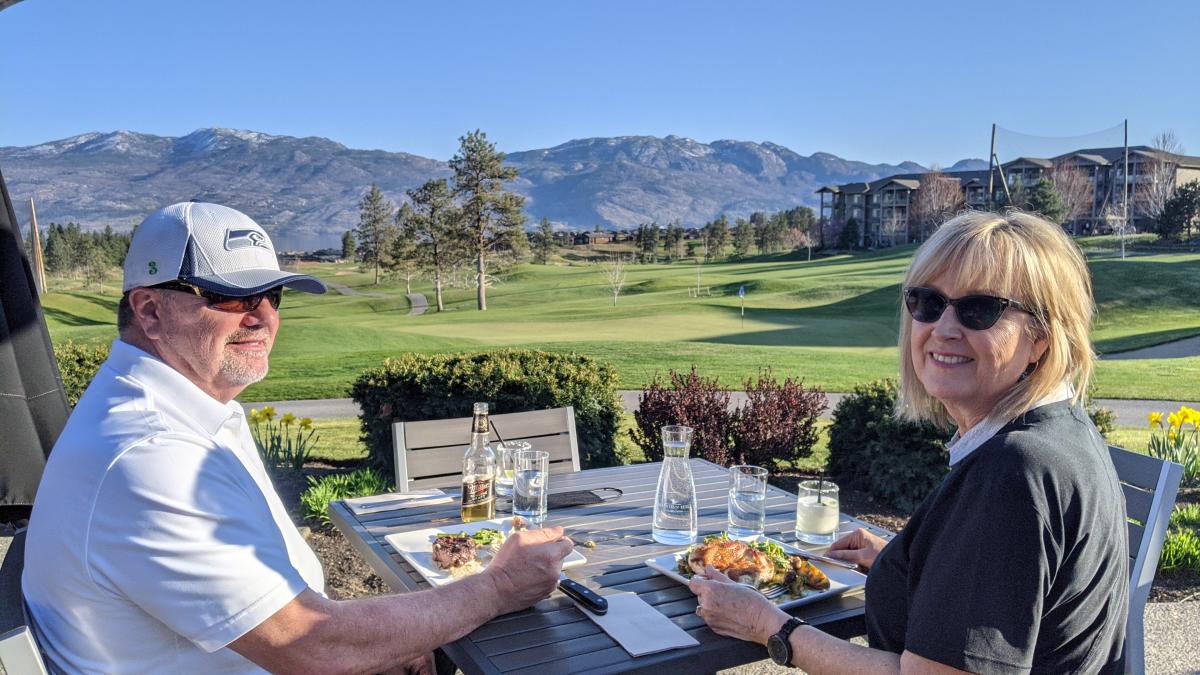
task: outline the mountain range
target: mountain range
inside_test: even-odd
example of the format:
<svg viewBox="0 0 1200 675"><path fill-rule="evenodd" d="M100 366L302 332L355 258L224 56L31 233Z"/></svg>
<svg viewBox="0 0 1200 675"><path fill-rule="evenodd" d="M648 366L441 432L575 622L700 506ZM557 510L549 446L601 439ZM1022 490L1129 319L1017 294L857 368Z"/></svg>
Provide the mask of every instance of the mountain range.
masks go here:
<svg viewBox="0 0 1200 675"><path fill-rule="evenodd" d="M358 224L358 201L373 182L395 203L428 178L451 176L447 162L401 152L353 149L326 138L278 136L258 132L212 128L175 138L125 131L90 133L28 147L0 147L0 166L23 227L29 223L28 198L35 198L39 224L76 222L85 228L129 229L159 206L190 199L228 204L249 214L269 231L281 251L336 246L342 233ZM507 161L520 171L510 188L525 195L530 225L544 217L570 229L622 228L653 221L699 225L724 213L733 218L818 203L815 191L823 185L874 180L891 174L925 171L919 163L868 164L821 152L806 157L778 144L723 140L705 144L684 137L630 136L573 140L551 148L508 153ZM986 162L975 159L958 162L948 170L986 169Z"/></svg>

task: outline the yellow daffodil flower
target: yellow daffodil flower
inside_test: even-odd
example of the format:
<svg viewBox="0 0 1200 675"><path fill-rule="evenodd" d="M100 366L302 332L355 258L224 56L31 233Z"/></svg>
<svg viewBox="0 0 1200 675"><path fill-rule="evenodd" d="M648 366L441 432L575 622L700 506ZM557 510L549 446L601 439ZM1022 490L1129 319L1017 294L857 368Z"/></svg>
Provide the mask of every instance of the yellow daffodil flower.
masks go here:
<svg viewBox="0 0 1200 675"><path fill-rule="evenodd" d="M275 409L271 406L265 406L262 410L261 415L263 419L268 420L273 420L276 415Z"/></svg>
<svg viewBox="0 0 1200 675"><path fill-rule="evenodd" d="M299 425L301 429L308 429L312 427L313 423L311 418L305 417L300 420Z"/></svg>
<svg viewBox="0 0 1200 675"><path fill-rule="evenodd" d="M288 412L282 417L281 422L284 425L290 425L296 421L296 417L292 413Z"/></svg>
<svg viewBox="0 0 1200 675"><path fill-rule="evenodd" d="M1148 418L1149 426L1153 427L1157 426L1161 426L1163 415L1161 412L1150 412Z"/></svg>
<svg viewBox="0 0 1200 675"><path fill-rule="evenodd" d="M250 421L256 423L260 421L261 415L257 409L253 408L249 412L249 417Z"/></svg>

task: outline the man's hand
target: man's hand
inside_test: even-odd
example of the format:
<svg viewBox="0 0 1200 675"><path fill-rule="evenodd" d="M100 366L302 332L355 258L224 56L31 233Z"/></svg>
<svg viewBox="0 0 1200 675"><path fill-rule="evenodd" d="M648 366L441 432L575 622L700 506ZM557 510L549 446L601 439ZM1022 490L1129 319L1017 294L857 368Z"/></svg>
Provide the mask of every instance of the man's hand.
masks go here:
<svg viewBox="0 0 1200 675"><path fill-rule="evenodd" d="M528 607L549 595L557 587L563 559L573 550L573 542L565 536L561 527L548 528L514 533L507 540L482 574L488 576L497 590L498 611L502 614L520 610Z"/></svg>
<svg viewBox="0 0 1200 675"><path fill-rule="evenodd" d="M863 528L859 528L849 534L837 540L831 545L826 554L829 557L857 564L865 569L870 569L878 555L886 545L887 541Z"/></svg>

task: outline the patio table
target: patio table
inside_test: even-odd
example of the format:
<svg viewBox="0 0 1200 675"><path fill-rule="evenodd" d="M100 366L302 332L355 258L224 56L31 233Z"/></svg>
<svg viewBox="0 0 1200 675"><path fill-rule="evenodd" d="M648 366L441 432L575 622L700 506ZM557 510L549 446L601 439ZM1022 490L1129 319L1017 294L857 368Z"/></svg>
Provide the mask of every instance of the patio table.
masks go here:
<svg viewBox="0 0 1200 675"><path fill-rule="evenodd" d="M767 658L765 647L714 634L695 613L696 600L687 587L643 565L645 560L681 548L658 544L650 536L654 499L661 463L646 463L551 476L550 492L613 487L623 490L623 496L605 503L550 510L545 525L562 525L588 563L568 570L567 575L600 592L632 591L698 640L700 645L633 658L559 592L526 610L494 618L444 649L465 673L522 673L711 672ZM385 541L385 535L458 522L458 503L397 509L358 516L340 500L329 505L331 519L363 559L396 593L430 588L428 583ZM859 590L792 609L792 613L826 632L845 638L865 633L863 592ZM697 491L700 538L726 529L728 483L727 470L704 459L690 459ZM795 495L770 485L767 498L766 535L810 549L819 549L795 541ZM842 515L839 530L844 532L861 526L888 538L893 533ZM596 548L582 546L591 539Z"/></svg>

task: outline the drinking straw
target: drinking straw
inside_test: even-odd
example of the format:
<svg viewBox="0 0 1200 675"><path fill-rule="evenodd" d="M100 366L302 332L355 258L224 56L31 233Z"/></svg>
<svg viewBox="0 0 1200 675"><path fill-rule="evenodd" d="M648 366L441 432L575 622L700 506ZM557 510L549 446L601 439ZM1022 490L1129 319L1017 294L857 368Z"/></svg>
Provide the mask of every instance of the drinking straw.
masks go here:
<svg viewBox="0 0 1200 675"><path fill-rule="evenodd" d="M818 504L823 504L823 473L818 480Z"/></svg>
<svg viewBox="0 0 1200 675"><path fill-rule="evenodd" d="M498 429L493 420L489 420L491 428L491 430L495 432L499 440L499 444L505 444L506 442L502 435L500 433Z"/></svg>

